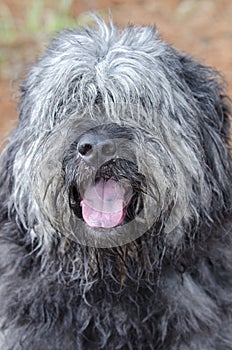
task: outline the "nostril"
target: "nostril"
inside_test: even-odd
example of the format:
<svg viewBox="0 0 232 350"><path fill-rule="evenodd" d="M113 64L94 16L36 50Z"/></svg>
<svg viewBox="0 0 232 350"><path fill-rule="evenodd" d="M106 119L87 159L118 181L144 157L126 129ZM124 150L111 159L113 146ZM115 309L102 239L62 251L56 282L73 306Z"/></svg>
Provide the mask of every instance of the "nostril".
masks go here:
<svg viewBox="0 0 232 350"><path fill-rule="evenodd" d="M93 147L91 144L86 143L84 144L79 145L78 150L79 153L83 156L85 156L91 154Z"/></svg>
<svg viewBox="0 0 232 350"><path fill-rule="evenodd" d="M113 142L109 140L108 141L103 144L102 143L101 150L101 154L107 156L111 156L115 155L116 151L116 147L114 143L115 142Z"/></svg>

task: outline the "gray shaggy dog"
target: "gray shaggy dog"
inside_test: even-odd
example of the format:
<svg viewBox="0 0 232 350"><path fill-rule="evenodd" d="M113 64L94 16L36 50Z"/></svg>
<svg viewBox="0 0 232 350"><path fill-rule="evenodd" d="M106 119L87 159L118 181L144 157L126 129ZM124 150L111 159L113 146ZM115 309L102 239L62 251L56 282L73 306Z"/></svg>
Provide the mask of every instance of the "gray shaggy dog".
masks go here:
<svg viewBox="0 0 232 350"><path fill-rule="evenodd" d="M232 163L229 153L229 107L218 74L160 40L155 27L131 27L121 30L98 19L98 27L63 31L51 44L38 63L34 65L22 84L19 123L1 157L0 186L0 325L1 329L0 344L2 350L62 350L115 349L196 350L232 350Z"/></svg>

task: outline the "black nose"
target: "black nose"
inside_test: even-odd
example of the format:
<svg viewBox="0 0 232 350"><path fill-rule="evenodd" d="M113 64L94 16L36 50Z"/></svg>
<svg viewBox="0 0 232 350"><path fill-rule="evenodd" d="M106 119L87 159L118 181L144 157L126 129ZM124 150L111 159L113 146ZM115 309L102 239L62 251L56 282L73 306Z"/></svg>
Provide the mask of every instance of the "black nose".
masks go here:
<svg viewBox="0 0 232 350"><path fill-rule="evenodd" d="M116 155L116 144L115 140L108 139L105 135L100 134L92 132L89 132L82 136L79 141L78 146L78 152L82 159L87 163L93 165L101 165L108 160L113 159Z"/></svg>

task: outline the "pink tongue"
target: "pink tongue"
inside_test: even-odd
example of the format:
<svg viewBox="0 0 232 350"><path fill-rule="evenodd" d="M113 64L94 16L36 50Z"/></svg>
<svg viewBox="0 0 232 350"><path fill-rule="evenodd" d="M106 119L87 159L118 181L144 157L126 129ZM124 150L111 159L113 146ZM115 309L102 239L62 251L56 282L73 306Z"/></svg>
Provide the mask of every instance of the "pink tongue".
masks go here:
<svg viewBox="0 0 232 350"><path fill-rule="evenodd" d="M100 178L100 181L96 184L89 185L86 190L84 194L83 199L81 202L82 210L82 214L85 221L89 226L93 227L110 228L114 227L118 225L123 221L125 216L124 201L124 194L125 190L120 184L120 183L110 178L107 182Z"/></svg>

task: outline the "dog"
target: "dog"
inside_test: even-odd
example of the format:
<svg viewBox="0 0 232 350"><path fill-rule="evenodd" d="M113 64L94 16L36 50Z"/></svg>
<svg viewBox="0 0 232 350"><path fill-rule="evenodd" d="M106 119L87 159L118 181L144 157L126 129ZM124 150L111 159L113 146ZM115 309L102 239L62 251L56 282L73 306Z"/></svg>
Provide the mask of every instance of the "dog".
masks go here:
<svg viewBox="0 0 232 350"><path fill-rule="evenodd" d="M219 74L214 70L201 64L194 58L180 52L160 39L157 29L153 26L117 28L111 21L109 25L98 18L96 26L82 29L64 30L54 39L41 58L31 69L22 83L18 124L0 158L0 262L1 269L0 298L1 350L64 350L98 349L117 350L121 349L190 350L232 350L232 163L230 153L230 105Z"/></svg>

